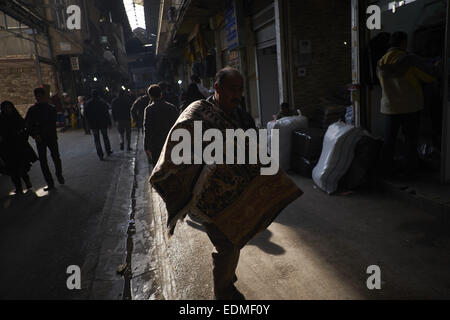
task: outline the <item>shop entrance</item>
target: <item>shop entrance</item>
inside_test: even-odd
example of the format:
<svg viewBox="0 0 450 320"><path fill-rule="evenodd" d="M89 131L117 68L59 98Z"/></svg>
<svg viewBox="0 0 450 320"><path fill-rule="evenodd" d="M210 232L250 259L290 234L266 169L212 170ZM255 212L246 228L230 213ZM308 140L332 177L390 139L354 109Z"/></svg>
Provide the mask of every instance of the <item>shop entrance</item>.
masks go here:
<svg viewBox="0 0 450 320"><path fill-rule="evenodd" d="M278 80L277 57L276 46L272 46L267 48L257 50L257 58L259 74L259 83L260 105L260 113L261 124L265 127L269 121L273 120L273 116L279 113L279 99Z"/></svg>
<svg viewBox="0 0 450 320"><path fill-rule="evenodd" d="M444 70L443 75L443 86L444 90L443 107L442 135L441 154L441 182L446 183L450 183L450 100L449 89L450 83L449 79L450 73L449 75L450 47L450 5L447 0L446 21L445 46L445 59L443 63Z"/></svg>
<svg viewBox="0 0 450 320"><path fill-rule="evenodd" d="M380 111L380 106L382 91L378 80L376 64L389 47L389 35L399 30L408 34L408 51L420 57L424 65L431 70L437 71L436 81L422 86L424 97L424 108L421 114L418 151L420 158L420 172L435 181L450 182L448 147L450 140L446 129L449 123L448 115L446 70L444 68L446 42L447 14L447 0L421 0L401 2L389 0L370 2L381 7L381 30L366 30L367 47L361 53L362 72L361 81L367 93L366 101L367 123L372 133L376 136L384 136L385 122L384 116ZM400 131L396 158L401 159L404 155L402 148L403 137Z"/></svg>
<svg viewBox="0 0 450 320"><path fill-rule="evenodd" d="M277 48L276 44L275 11L273 1L264 1L265 7L261 7L252 15L253 28L255 35L256 50L255 55L256 59L258 102L260 123L262 127L266 127L267 123L272 120L274 115L278 114L280 104L278 70Z"/></svg>

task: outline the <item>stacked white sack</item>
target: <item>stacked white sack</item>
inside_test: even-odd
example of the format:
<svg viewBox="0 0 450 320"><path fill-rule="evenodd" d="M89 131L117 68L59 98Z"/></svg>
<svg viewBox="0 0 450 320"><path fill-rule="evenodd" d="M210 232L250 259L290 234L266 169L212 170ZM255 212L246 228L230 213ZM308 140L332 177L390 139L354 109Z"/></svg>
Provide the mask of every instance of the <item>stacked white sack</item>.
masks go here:
<svg viewBox="0 0 450 320"><path fill-rule="evenodd" d="M273 120L267 123L267 147L268 153L270 156L271 152L271 140L272 134L271 134L273 127L274 127L277 120Z"/></svg>
<svg viewBox="0 0 450 320"><path fill-rule="evenodd" d="M353 159L356 145L363 134L362 130L353 126L340 121L329 126L324 138L323 147L319 162L313 170L312 177L316 185L329 194L334 193L337 189L339 181L349 168Z"/></svg>
<svg viewBox="0 0 450 320"><path fill-rule="evenodd" d="M279 129L279 163L280 167L286 171L290 169L291 165L292 133L297 130L304 128L308 128L308 118L299 114L298 116L293 116L287 117L277 120L273 123L269 122L267 126L268 130L268 142L269 146L268 150L271 155L270 144L273 136L272 129Z"/></svg>

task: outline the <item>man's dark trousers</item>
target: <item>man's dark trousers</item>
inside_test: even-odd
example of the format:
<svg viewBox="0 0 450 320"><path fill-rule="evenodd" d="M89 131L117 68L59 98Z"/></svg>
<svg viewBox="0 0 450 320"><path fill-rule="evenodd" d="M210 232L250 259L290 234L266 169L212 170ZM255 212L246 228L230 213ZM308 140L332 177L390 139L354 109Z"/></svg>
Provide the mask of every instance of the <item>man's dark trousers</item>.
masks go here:
<svg viewBox="0 0 450 320"><path fill-rule="evenodd" d="M57 139L49 139L47 140L42 140L36 143L41 169L48 186L50 187L54 187L54 181L48 165L47 158L47 148L49 149L55 166L55 172L57 177L62 177L62 166L58 146Z"/></svg>
<svg viewBox="0 0 450 320"><path fill-rule="evenodd" d="M395 172L394 164L395 148L398 132L401 126L406 142L406 161L403 167L406 173L412 173L417 168L418 162L417 146L418 144L420 120L420 112L416 112L414 113L385 115L386 122L385 123L385 138L382 153L384 168L387 174L391 174Z"/></svg>
<svg viewBox="0 0 450 320"><path fill-rule="evenodd" d="M213 269L214 291L216 299L223 300L228 300L232 299L236 289L233 283L237 281L237 278L235 272L238 264L240 253L240 248L236 247L214 224L208 223L204 223L204 225L206 232L217 252L212 253L213 263Z"/></svg>
<svg viewBox="0 0 450 320"><path fill-rule="evenodd" d="M94 139L95 144L98 156L99 156L102 160L104 156L100 140L100 132L102 134L106 153L109 154L111 153L111 149L110 142L108 137L107 128L103 128L101 129L91 129L93 133Z"/></svg>
<svg viewBox="0 0 450 320"><path fill-rule="evenodd" d="M90 134L90 130L88 122L85 116L82 116L82 118L83 128L86 134Z"/></svg>
<svg viewBox="0 0 450 320"><path fill-rule="evenodd" d="M125 121L119 121L118 124L118 129L120 136L120 141L121 145L123 145L125 141L125 137L126 138L127 146L128 150L131 146L131 120L127 120Z"/></svg>

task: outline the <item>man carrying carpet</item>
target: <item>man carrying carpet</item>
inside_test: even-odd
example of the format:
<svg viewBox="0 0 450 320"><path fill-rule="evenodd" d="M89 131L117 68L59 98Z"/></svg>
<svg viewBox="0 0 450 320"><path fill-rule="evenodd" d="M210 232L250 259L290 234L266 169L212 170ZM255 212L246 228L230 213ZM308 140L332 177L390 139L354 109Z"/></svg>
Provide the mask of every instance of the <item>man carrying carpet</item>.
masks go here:
<svg viewBox="0 0 450 320"><path fill-rule="evenodd" d="M238 263L240 251L254 235L266 229L285 207L303 193L287 176L281 169L275 175L260 175L262 165L259 160L256 164L223 164L217 163L209 164L193 160L188 163L175 164L172 158L172 152L178 141L172 141L172 134L175 130L184 129L194 136L194 122L201 121L203 131L210 129L218 129L225 137L226 129L256 129L252 117L240 107L243 90L243 79L240 73L235 69L228 67L217 72L214 86L215 94L206 100L195 101L182 113L171 130L150 179L151 184L165 202L168 214L167 224L171 235L174 231L177 220L182 219L189 213L204 225L207 234L217 251L212 254L213 264L214 292L216 299L224 300L228 299L237 300L245 298L234 285L237 279L235 273ZM245 141L245 150L248 151L249 141ZM198 159L199 155L190 154L192 159ZM190 141L195 154L194 141ZM203 141L203 150L207 144Z"/></svg>

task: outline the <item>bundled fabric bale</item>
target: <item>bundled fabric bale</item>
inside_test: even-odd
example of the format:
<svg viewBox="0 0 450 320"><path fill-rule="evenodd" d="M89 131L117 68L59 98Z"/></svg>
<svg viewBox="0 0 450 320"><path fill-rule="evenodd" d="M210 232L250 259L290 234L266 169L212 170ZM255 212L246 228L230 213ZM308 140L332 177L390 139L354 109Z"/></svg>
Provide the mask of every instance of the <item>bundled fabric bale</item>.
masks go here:
<svg viewBox="0 0 450 320"><path fill-rule="evenodd" d="M302 175L310 178L312 174L312 171L319 159L322 151L323 141L326 130L319 128L304 128L294 132L292 138L291 167L296 172Z"/></svg>
<svg viewBox="0 0 450 320"><path fill-rule="evenodd" d="M304 116L300 115L296 116L287 117L277 120L274 124L272 129L279 129L279 162L280 168L285 170L289 170L291 166L291 159L292 137L292 133L297 130L308 127L308 119ZM273 134L271 129L270 137L270 141L272 140Z"/></svg>
<svg viewBox="0 0 450 320"><path fill-rule="evenodd" d="M339 181L348 169L352 162L356 145L361 138L363 134L362 130L353 126L340 121L330 125L325 135L324 139L322 152L318 163L312 173L312 178L317 186L329 194L334 193L337 189Z"/></svg>
<svg viewBox="0 0 450 320"><path fill-rule="evenodd" d="M273 120L267 123L267 132L268 138L267 136L267 141L268 147L267 145L268 154L271 154L271 139L272 135L271 132L273 128L274 127L277 120Z"/></svg>
<svg viewBox="0 0 450 320"><path fill-rule="evenodd" d="M353 190L364 186L368 186L372 182L375 170L377 166L382 145L382 141L375 139L368 134L364 134L356 145L354 158L349 168L338 184L340 189Z"/></svg>

